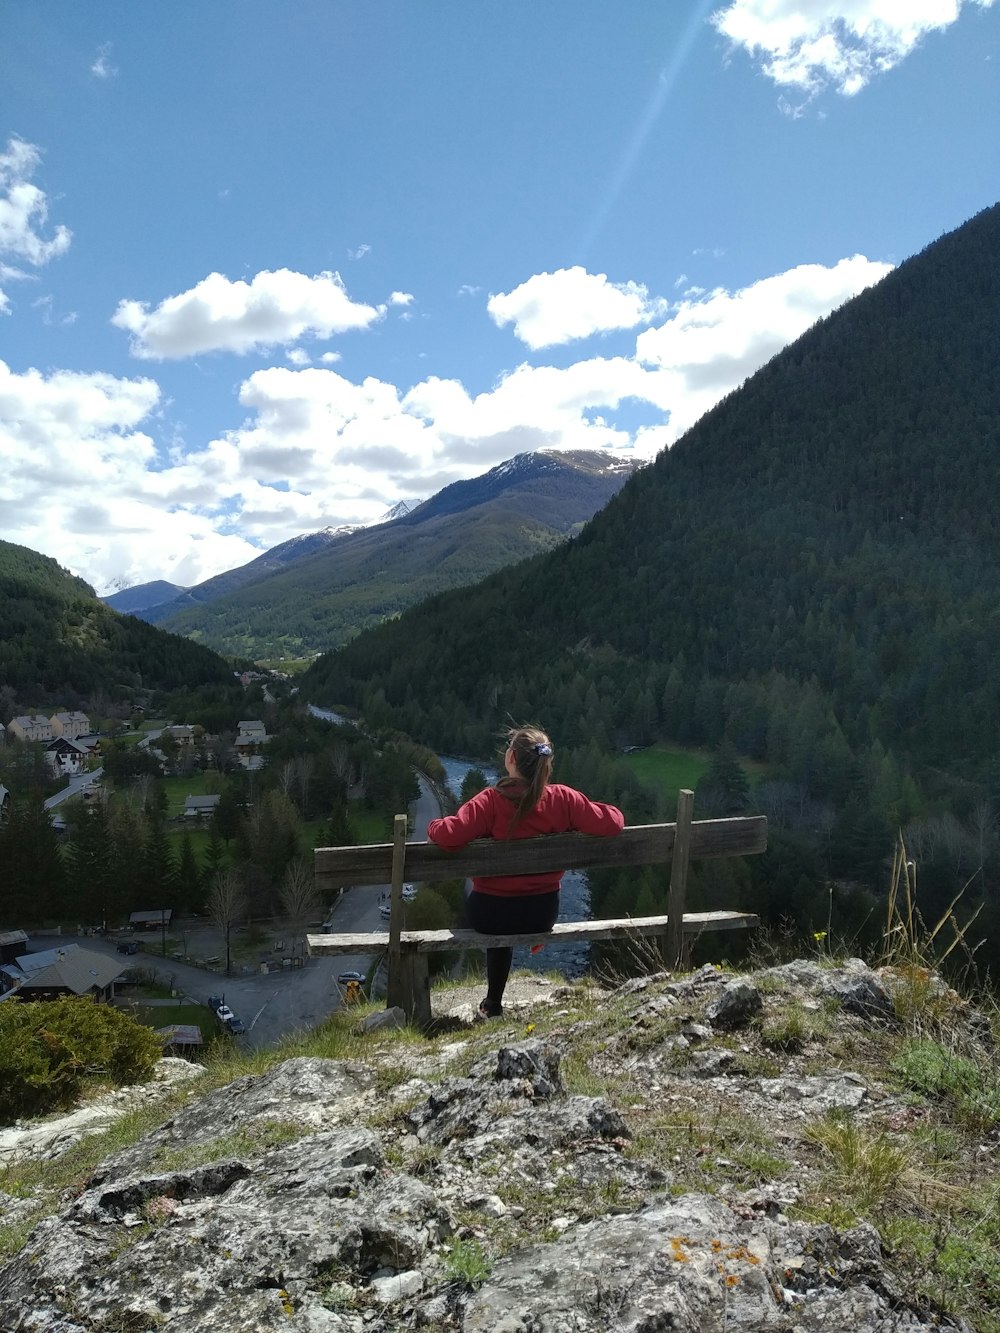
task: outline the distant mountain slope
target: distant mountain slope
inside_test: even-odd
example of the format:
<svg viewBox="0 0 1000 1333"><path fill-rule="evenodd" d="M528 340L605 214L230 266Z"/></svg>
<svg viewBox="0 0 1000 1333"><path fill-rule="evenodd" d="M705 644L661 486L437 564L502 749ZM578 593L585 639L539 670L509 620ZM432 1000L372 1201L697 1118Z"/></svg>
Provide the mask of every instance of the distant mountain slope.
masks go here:
<svg viewBox="0 0 1000 1333"><path fill-rule="evenodd" d="M55 561L27 548L0 541L0 682L35 698L68 688L81 695L100 690L113 696L117 690L170 689L231 680L232 672L219 656L178 636L162 632L134 618L122 616L102 603L88 584L65 571Z"/></svg>
<svg viewBox="0 0 1000 1333"><path fill-rule="evenodd" d="M483 754L503 716L541 716L569 743L595 735L647 739L661 734L713 743L723 736L817 790L845 793L893 752L908 761L984 781L1000 750L1000 225L999 205L943 238L811 329L707 415L651 467L638 473L572 543L466 591L443 595L315 664L302 683L310 698L369 706L432 744Z"/></svg>
<svg viewBox="0 0 1000 1333"><path fill-rule="evenodd" d="M132 586L102 598L106 605L119 613L138 615L145 619L151 619L144 613L185 593L187 589L164 580L156 580L151 582Z"/></svg>
<svg viewBox="0 0 1000 1333"><path fill-rule="evenodd" d="M209 605L172 610L168 617L157 607L154 617L165 626L224 651L260 657L299 655L344 642L361 628L395 615L427 596L476 580L498 568L558 544L602 507L634 470L633 462L590 451L525 453L471 481L455 483L427 501L387 523L341 534L310 559L297 558L276 573L262 565L274 552L233 573L241 576L259 566L264 575L238 589L215 595Z"/></svg>

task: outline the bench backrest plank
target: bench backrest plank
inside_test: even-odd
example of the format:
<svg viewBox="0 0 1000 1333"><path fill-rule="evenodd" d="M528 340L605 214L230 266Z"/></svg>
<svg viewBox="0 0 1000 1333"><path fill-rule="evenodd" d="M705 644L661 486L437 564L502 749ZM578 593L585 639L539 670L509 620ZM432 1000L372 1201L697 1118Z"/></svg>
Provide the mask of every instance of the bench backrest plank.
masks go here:
<svg viewBox="0 0 1000 1333"><path fill-rule="evenodd" d="M509 936L483 935L469 929L403 930L400 938L402 947L420 953L477 948L515 946L537 941L556 943L664 935L669 922L666 915L638 918L559 922L549 931L533 935L522 933ZM388 946L389 936L386 931L306 936L310 954L350 954L382 951ZM709 930L733 930L756 926L759 918L754 914L735 911L720 910L684 914L683 934L696 935Z"/></svg>
<svg viewBox="0 0 1000 1333"><path fill-rule="evenodd" d="M671 862L676 834L675 823L629 826L616 837L594 837L576 833L552 834L534 838L505 841L480 839L455 852L446 852L429 842L406 843L404 872L408 880L423 883L482 875L511 875L559 870L667 863ZM386 884L392 881L393 843L366 846L316 849L314 861L317 887L321 890L350 885ZM767 821L764 815L694 821L690 827L690 858L695 859L758 854L767 850Z"/></svg>

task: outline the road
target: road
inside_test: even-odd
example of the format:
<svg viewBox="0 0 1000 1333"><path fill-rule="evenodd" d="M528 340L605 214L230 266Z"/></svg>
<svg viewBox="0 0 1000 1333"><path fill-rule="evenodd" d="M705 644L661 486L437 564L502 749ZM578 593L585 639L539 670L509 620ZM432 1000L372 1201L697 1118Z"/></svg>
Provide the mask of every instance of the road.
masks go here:
<svg viewBox="0 0 1000 1333"><path fill-rule="evenodd" d="M44 808L48 810L53 808L70 797L82 791L92 784L100 781L103 775L103 767L90 771L81 773L69 778L67 786L44 801Z"/></svg>
<svg viewBox="0 0 1000 1333"><path fill-rule="evenodd" d="M310 958L303 968L265 974L258 972L245 976L228 977L157 955L155 939L150 937L150 951L133 957L121 957L122 966L151 966L170 986L204 1004L210 995L221 995L249 1029L242 1041L250 1048L268 1048L288 1033L313 1027L340 1006L336 974L353 969L367 973L374 959L369 954ZM379 897L389 886L368 886L346 890L338 901L333 918L338 933L374 931L385 925L378 913ZM426 837L427 822L441 813L431 785L418 774L421 792L410 808L414 838L420 840ZM59 943L76 943L89 950L116 955L116 941L97 937L61 936L32 937L31 946L34 951L57 947Z"/></svg>

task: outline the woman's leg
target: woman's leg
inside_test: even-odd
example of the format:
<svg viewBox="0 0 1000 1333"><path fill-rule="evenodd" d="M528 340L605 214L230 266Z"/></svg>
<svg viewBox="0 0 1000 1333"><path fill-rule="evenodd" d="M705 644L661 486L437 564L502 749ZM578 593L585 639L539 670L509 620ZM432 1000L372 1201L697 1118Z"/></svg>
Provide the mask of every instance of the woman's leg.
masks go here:
<svg viewBox="0 0 1000 1333"><path fill-rule="evenodd" d="M467 900L467 914L471 928L486 934L533 933L551 929L558 915L558 891L545 894L499 896L472 891ZM489 1016L499 1016L502 1012L502 1000L511 967L513 950L509 946L486 949L487 980L488 988L487 995L480 1006L481 1011Z"/></svg>

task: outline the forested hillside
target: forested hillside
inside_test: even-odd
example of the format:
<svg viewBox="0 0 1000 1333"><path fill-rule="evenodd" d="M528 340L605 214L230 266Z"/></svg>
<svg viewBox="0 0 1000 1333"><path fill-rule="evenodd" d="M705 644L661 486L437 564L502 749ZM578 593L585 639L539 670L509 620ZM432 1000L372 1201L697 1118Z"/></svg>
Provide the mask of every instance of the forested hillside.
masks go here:
<svg viewBox="0 0 1000 1333"><path fill-rule="evenodd" d="M896 824L946 809L965 819L977 802L993 800L1000 742L1000 519L1000 207L993 207L939 241L820 323L713 410L652 466L636 475L573 543L496 575L474 589L443 595L316 663L302 684L309 697L353 704L450 751L485 753L504 718L540 717L565 743L644 743L659 737L712 745L727 741L794 787L794 800L855 812L831 854L832 868L852 839L878 848Z"/></svg>
<svg viewBox="0 0 1000 1333"><path fill-rule="evenodd" d="M277 571L265 567L263 557L244 569L260 571L252 582L219 595L214 579L210 602L166 615L164 606L151 616L166 627L223 651L260 658L300 656L344 643L364 627L381 623L436 592L477 581L494 570L560 544L618 490L633 469L633 464L601 453L577 452L524 454L474 479L453 484L410 512L390 522L341 535L318 554Z"/></svg>
<svg viewBox="0 0 1000 1333"><path fill-rule="evenodd" d="M29 549L0 541L0 684L39 704L47 697L57 699L64 691L76 697L100 690L116 699L139 690L169 690L230 681L233 673L218 655L177 635L162 632L138 620L115 613L98 600L90 586L61 568L56 562Z"/></svg>

